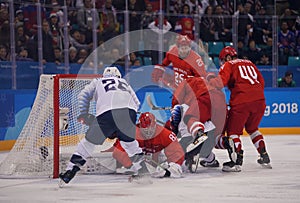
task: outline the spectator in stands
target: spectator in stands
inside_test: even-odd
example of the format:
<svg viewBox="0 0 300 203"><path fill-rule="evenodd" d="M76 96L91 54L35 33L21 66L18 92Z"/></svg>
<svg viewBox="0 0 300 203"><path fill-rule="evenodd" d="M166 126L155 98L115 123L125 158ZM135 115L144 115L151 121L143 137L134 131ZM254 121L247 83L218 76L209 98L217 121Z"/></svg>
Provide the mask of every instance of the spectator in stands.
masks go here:
<svg viewBox="0 0 300 203"><path fill-rule="evenodd" d="M295 27L295 31L296 29L295 33L296 47L296 52L298 55L299 57L300 55L300 16L298 16L296 20Z"/></svg>
<svg viewBox="0 0 300 203"><path fill-rule="evenodd" d="M28 36L25 34L23 25L20 24L16 29L15 37L16 49L18 52L18 48L21 47L27 47L28 39L29 41L29 36Z"/></svg>
<svg viewBox="0 0 300 203"><path fill-rule="evenodd" d="M85 43L81 43L81 35L84 35L78 30L72 30L72 34L70 35L69 36L70 45L75 47L78 50L83 49L90 50L92 48L93 44L91 43L87 44Z"/></svg>
<svg viewBox="0 0 300 203"><path fill-rule="evenodd" d="M5 7L1 9L0 10L0 44L2 44L8 47L10 46L10 34L9 17L8 9L9 8Z"/></svg>
<svg viewBox="0 0 300 203"><path fill-rule="evenodd" d="M233 15L234 13L234 3L233 1L223 0L218 0L218 6L219 4L222 8L224 14L229 15Z"/></svg>
<svg viewBox="0 0 300 203"><path fill-rule="evenodd" d="M0 61L8 61L9 60L8 55L8 51L6 46L1 44L0 47Z"/></svg>
<svg viewBox="0 0 300 203"><path fill-rule="evenodd" d="M88 56L88 51L85 49L80 49L78 54L78 58L77 63L79 64L83 64L84 63Z"/></svg>
<svg viewBox="0 0 300 203"><path fill-rule="evenodd" d="M286 73L285 71L285 76L281 78L278 79L277 84L278 87L296 87L296 83L295 82L293 79L293 73L289 71L287 71Z"/></svg>
<svg viewBox="0 0 300 203"><path fill-rule="evenodd" d="M58 65L59 65L64 62L64 59L61 48L57 47L55 47L54 50L55 63Z"/></svg>
<svg viewBox="0 0 300 203"><path fill-rule="evenodd" d="M156 18L157 13L152 9L152 5L151 3L147 3L146 5L146 9L142 15L141 16L141 29L147 29L149 24L155 20Z"/></svg>
<svg viewBox="0 0 300 203"><path fill-rule="evenodd" d="M114 66L123 66L124 68L125 64L125 57L122 57L118 48L113 48L112 50L111 48L110 55L110 61L108 63Z"/></svg>
<svg viewBox="0 0 300 203"><path fill-rule="evenodd" d="M67 13L69 24L73 27L78 26L77 17L77 11L76 4L76 0L66 0L66 5L68 9L68 13Z"/></svg>
<svg viewBox="0 0 300 203"><path fill-rule="evenodd" d="M243 44L248 44L249 39L252 37L253 31L253 24L254 20L252 15L249 12L251 5L250 3L245 3L245 7L244 5L240 3L238 6L238 11L234 12L236 13L233 15L238 17L238 39L243 41L245 43Z"/></svg>
<svg viewBox="0 0 300 203"><path fill-rule="evenodd" d="M184 4L182 7L182 9L181 14L177 20L175 27L175 32L179 33L179 34L188 36L191 40L195 40L194 39L195 23L192 14L191 16L190 8L188 4Z"/></svg>
<svg viewBox="0 0 300 203"><path fill-rule="evenodd" d="M16 61L23 61L32 62L33 60L32 58L28 58L28 52L27 48L22 46L21 48L20 46L18 53L16 57Z"/></svg>
<svg viewBox="0 0 300 203"><path fill-rule="evenodd" d="M292 31L293 31L295 23L296 18L296 14L294 14L294 11L289 8L287 8L283 11L285 12L280 16L280 25L282 22L286 22L288 26L288 29Z"/></svg>
<svg viewBox="0 0 300 203"><path fill-rule="evenodd" d="M100 22L98 13L97 12L94 19L93 16L93 11L92 6L93 8L92 1L90 0L84 0L84 7L80 9L79 10L77 14L77 19L79 27L82 33L83 32L86 37L86 39L85 43L89 44L90 43L92 42L92 32L93 26L98 27Z"/></svg>
<svg viewBox="0 0 300 203"><path fill-rule="evenodd" d="M32 2L24 7L23 11L24 17L25 32L29 37L33 36L37 34L37 8L36 3L40 2L38 1L40 0L32 0ZM46 14L46 12L44 8L42 8L41 10L41 14L42 22L46 17L45 12Z"/></svg>
<svg viewBox="0 0 300 203"><path fill-rule="evenodd" d="M266 54L269 58L270 61L272 61L273 55L273 39L270 37L267 38L266 46L263 47L261 52Z"/></svg>
<svg viewBox="0 0 300 203"><path fill-rule="evenodd" d="M232 40L232 34L231 30L232 26L231 27L232 21L232 20L230 16L228 15L224 15L221 5L217 5L215 8L215 12L213 13L217 16L214 18L215 30L215 39L216 41L220 41L231 42Z"/></svg>
<svg viewBox="0 0 300 203"><path fill-rule="evenodd" d="M120 25L117 19L117 15L116 10L112 4L112 0L105 0L105 4L104 4L100 13L100 23L99 30L101 37L101 38L104 42L114 37L119 33Z"/></svg>
<svg viewBox="0 0 300 203"><path fill-rule="evenodd" d="M77 63L78 59L77 53L77 49L75 47L71 46L69 49L69 63Z"/></svg>
<svg viewBox="0 0 300 203"><path fill-rule="evenodd" d="M51 14L50 12L49 20L50 32L52 36L53 40L52 45L53 43L53 47L58 47L62 48L62 36L61 29L60 29L58 16L56 12L52 12Z"/></svg>
<svg viewBox="0 0 300 203"><path fill-rule="evenodd" d="M267 54L263 53L262 54L260 58L260 61L258 61L257 65L272 65L271 61L269 60L269 56Z"/></svg>
<svg viewBox="0 0 300 203"><path fill-rule="evenodd" d="M287 65L289 56L294 56L295 42L296 44L295 37L295 33L288 29L288 25L287 22L283 21L281 24L281 29L278 35L278 39L279 57L279 64L282 65Z"/></svg>
<svg viewBox="0 0 300 203"><path fill-rule="evenodd" d="M212 15L213 15L213 8L212 6L208 6L205 10L203 17L201 18L200 31L200 38L205 42L214 41L215 29L214 19Z"/></svg>
<svg viewBox="0 0 300 203"><path fill-rule="evenodd" d="M129 26L129 30L131 31L138 30L140 29L141 15L145 10L146 9L146 5L144 0L129 0L128 4L129 16L129 22L130 22Z"/></svg>
<svg viewBox="0 0 300 203"><path fill-rule="evenodd" d="M15 18L15 24L17 28L19 25L20 25L24 26L24 18L23 11L19 9L19 10L16 11Z"/></svg>
<svg viewBox="0 0 300 203"><path fill-rule="evenodd" d="M238 43L237 47L238 46L237 52L238 50L238 58L244 59L248 59L247 54L247 47L244 46L244 42L243 40L239 40Z"/></svg>
<svg viewBox="0 0 300 203"><path fill-rule="evenodd" d="M255 64L259 62L260 61L261 49L256 46L256 43L254 39L250 39L249 44L249 46L246 52L246 55L250 61L251 61Z"/></svg>
<svg viewBox="0 0 300 203"><path fill-rule="evenodd" d="M262 45L266 45L268 37L272 37L272 20L271 16L267 16L266 13L266 11L264 7L261 7L258 11L258 15L254 16L255 20L253 34L253 38L257 44Z"/></svg>
<svg viewBox="0 0 300 203"><path fill-rule="evenodd" d="M43 62L44 64L48 62L53 62L55 61L53 43L53 39L51 34L50 33L50 28L49 23L47 20L43 20L42 25L42 42ZM32 48L33 53L34 51L34 56L37 58L32 58L37 61L38 59L38 48L37 44L38 40L38 36L36 33L33 38L33 42L34 44Z"/></svg>

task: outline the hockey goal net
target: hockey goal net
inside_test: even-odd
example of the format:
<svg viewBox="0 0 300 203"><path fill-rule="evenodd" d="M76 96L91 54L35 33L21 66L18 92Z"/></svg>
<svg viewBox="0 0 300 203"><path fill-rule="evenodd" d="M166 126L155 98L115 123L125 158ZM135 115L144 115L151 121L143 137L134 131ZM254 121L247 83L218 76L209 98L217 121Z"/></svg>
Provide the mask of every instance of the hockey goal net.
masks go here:
<svg viewBox="0 0 300 203"><path fill-rule="evenodd" d="M77 117L79 113L77 97L79 93L91 80L100 75L78 75L63 74L59 75L41 75L37 94L29 116L14 146L0 165L0 177L18 177L22 178L33 177L50 177L57 178L59 173L65 170L67 164L79 141L84 137L88 127L78 122ZM103 145L95 147L94 153L87 161L82 173L109 173L114 172L115 166L115 162L111 155L111 152L100 152L111 147L114 141L106 140ZM90 103L90 113L95 114L95 100Z"/></svg>

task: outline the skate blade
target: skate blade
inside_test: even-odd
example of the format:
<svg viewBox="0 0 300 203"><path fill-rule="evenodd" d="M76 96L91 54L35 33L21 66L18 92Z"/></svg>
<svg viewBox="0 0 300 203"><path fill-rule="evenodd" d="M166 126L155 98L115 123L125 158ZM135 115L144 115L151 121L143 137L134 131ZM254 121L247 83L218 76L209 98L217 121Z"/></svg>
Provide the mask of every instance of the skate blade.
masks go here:
<svg viewBox="0 0 300 203"><path fill-rule="evenodd" d="M262 164L259 164L263 167L261 168L272 169L272 167L270 163L266 164L266 163Z"/></svg>
<svg viewBox="0 0 300 203"><path fill-rule="evenodd" d="M192 143L188 145L186 149L186 153L190 152L196 148L201 144L207 139L209 138L206 136L200 136L199 138Z"/></svg>
<svg viewBox="0 0 300 203"><path fill-rule="evenodd" d="M59 179L58 184L59 188L63 188L66 184L62 179Z"/></svg>
<svg viewBox="0 0 300 203"><path fill-rule="evenodd" d="M241 172L241 167L238 165L237 165L233 167L225 166L223 166L222 171L225 172Z"/></svg>

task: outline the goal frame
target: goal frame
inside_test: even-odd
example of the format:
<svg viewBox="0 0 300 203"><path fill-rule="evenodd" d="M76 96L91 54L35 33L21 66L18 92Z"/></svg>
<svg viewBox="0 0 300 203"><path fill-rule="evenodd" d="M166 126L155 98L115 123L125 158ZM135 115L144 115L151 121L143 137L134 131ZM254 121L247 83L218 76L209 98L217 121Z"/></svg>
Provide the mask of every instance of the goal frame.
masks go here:
<svg viewBox="0 0 300 203"><path fill-rule="evenodd" d="M53 122L53 127L54 127L53 131L54 135L53 140L53 179L58 178L59 174L59 158L60 150L59 152L60 143L60 139L59 118L59 109L60 105L59 102L60 94L59 96L60 84L60 80L63 79L91 79L103 76L99 74L55 74L57 75L53 75L54 82L53 83L53 117L54 115Z"/></svg>

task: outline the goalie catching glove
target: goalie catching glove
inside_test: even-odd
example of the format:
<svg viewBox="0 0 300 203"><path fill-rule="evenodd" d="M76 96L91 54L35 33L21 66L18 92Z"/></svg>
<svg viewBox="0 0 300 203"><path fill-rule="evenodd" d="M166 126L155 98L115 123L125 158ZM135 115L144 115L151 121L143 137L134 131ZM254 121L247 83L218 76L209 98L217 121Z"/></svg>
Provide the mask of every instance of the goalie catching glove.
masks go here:
<svg viewBox="0 0 300 203"><path fill-rule="evenodd" d="M90 125L94 122L95 118L95 116L91 114L87 113L83 113L85 114L81 114L77 117L77 121L81 123L89 126Z"/></svg>
<svg viewBox="0 0 300 203"><path fill-rule="evenodd" d="M172 162L168 163L166 162L157 167L156 170L153 174L153 177L158 178L168 177L175 178L181 178L183 173L181 166L179 164Z"/></svg>

